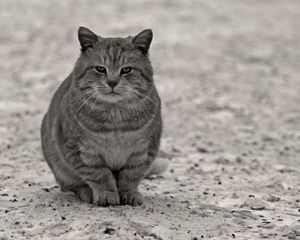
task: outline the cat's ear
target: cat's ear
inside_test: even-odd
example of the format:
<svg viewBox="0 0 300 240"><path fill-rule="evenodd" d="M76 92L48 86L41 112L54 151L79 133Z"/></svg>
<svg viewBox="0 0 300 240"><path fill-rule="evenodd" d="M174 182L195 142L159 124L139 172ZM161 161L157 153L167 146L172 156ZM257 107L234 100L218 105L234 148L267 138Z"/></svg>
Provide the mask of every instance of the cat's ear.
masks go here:
<svg viewBox="0 0 300 240"><path fill-rule="evenodd" d="M81 46L81 50L83 51L90 47L93 47L93 43L94 44L97 42L98 38L98 36L90 30L87 28L83 27L79 27L78 32L78 38Z"/></svg>
<svg viewBox="0 0 300 240"><path fill-rule="evenodd" d="M148 51L151 43L152 42L153 34L151 29L145 29L133 38L133 41L132 41L135 47L140 50L142 54L147 54Z"/></svg>

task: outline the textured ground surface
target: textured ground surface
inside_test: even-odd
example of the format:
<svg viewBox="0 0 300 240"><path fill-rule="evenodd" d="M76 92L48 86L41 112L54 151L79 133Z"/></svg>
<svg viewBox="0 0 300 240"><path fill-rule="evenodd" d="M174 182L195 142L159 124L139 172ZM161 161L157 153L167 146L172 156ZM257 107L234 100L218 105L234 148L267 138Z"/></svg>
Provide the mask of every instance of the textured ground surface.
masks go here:
<svg viewBox="0 0 300 240"><path fill-rule="evenodd" d="M0 7L0 174L0 239L155 239L159 240L174 239L300 239L300 30L300 0L258 0L160 1L74 1L30 1L0 0ZM76 36L78 25L87 26L103 36L123 36L136 34L144 28L152 28L155 35L151 51L156 81L163 103L165 129L162 147L170 161L169 170L163 176L144 181L141 186L146 203L140 207L119 207L101 208L79 202L73 195L60 192L49 169L43 159L40 148L39 129L42 116L46 111L51 96L60 83L69 73L79 53L79 46Z"/></svg>

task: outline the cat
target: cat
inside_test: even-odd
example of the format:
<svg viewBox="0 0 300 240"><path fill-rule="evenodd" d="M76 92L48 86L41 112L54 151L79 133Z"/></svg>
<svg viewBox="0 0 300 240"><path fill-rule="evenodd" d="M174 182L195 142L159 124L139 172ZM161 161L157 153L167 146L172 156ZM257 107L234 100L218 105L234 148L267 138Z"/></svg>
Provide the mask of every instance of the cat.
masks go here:
<svg viewBox="0 0 300 240"><path fill-rule="evenodd" d="M138 189L139 182L153 169L159 173L163 169L154 167L159 147L162 130L161 101L153 81L153 71L149 57L149 49L153 36L152 30L146 29L134 37L118 38L106 38L98 36L88 28L80 27L78 31L78 37L81 47L81 52L73 70L54 94L49 108L42 121L41 132L42 150L45 158L55 177L62 191L72 191L83 201L102 206L125 204L132 205L139 205L143 203L143 199Z"/></svg>

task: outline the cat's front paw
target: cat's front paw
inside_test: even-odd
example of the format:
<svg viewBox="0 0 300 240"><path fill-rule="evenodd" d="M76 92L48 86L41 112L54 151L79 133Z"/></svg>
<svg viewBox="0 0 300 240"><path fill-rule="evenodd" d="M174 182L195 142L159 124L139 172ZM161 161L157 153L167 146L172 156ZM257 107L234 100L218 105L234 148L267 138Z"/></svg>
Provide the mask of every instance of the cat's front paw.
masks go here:
<svg viewBox="0 0 300 240"><path fill-rule="evenodd" d="M93 201L93 197L92 190L87 186L82 186L78 187L79 188L73 190L78 197L83 201L85 202L92 203Z"/></svg>
<svg viewBox="0 0 300 240"><path fill-rule="evenodd" d="M94 204L98 205L99 206L119 205L120 204L120 200L119 196L117 192L107 191L98 191L96 195L94 192Z"/></svg>
<svg viewBox="0 0 300 240"><path fill-rule="evenodd" d="M137 191L124 191L119 193L120 197L120 202L125 205L126 204L134 206L141 205L143 202L143 198L141 194Z"/></svg>

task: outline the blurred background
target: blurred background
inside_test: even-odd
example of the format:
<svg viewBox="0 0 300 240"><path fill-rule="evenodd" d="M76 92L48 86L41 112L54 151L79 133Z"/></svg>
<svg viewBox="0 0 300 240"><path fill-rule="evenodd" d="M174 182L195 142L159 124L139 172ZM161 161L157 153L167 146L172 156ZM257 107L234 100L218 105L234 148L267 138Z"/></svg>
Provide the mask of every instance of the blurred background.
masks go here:
<svg viewBox="0 0 300 240"><path fill-rule="evenodd" d="M4 234L12 231L15 237L27 236L26 224L22 227L24 234L18 233L10 224L32 211L41 208L41 202L64 202L63 197L56 188L46 193L40 189L53 187L55 182L41 155L39 132L42 117L54 92L71 71L80 51L77 33L78 26L85 26L104 37L114 37L134 35L146 28L150 28L155 32L150 52L155 74L155 81L163 103L164 131L162 143L162 149L171 160L169 170L160 182L147 180L142 189L150 188L149 197L156 193L168 197L167 189L177 200L165 221L161 222L161 235L182 237L199 236L201 230L205 236L232 236L234 230L242 232L245 239L266 236L276 239L275 233L296 236L293 226L299 225L299 208L300 178L299 169L300 133L300 1L264 0L208 0L176 0L132 0L128 1L106 0L101 1L65 0L40 1L0 0L0 193L6 194L0 202L3 206L2 211L12 208L19 209L6 218ZM194 221L188 218L189 214L181 201L186 201L197 210L203 202L228 209L243 205L249 194L271 205L273 213L263 213L271 218L277 215L284 220L273 223L272 228L258 228L256 222L238 224L234 219L227 227L222 215L207 213L207 222L199 224L199 215L192 216ZM49 209L33 224L38 227L40 236L48 236L41 224L52 215ZM150 197L145 203L164 210L163 199L159 203ZM182 222L182 227L170 232L166 230L173 221ZM279 201L268 201L275 193L279 196ZM125 227L137 229L123 219ZM155 215L146 221L161 219ZM22 205L16 206L12 199L16 199ZM55 192L55 197L49 198L51 191ZM246 228L255 224L254 230ZM78 217L75 212L70 218ZM285 233L282 226L288 226Z"/></svg>

